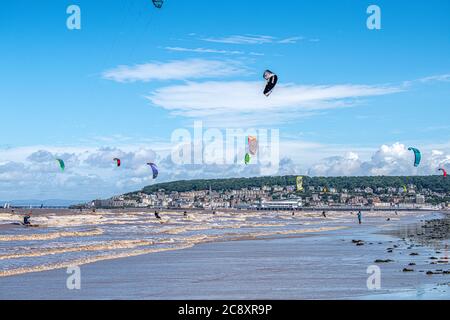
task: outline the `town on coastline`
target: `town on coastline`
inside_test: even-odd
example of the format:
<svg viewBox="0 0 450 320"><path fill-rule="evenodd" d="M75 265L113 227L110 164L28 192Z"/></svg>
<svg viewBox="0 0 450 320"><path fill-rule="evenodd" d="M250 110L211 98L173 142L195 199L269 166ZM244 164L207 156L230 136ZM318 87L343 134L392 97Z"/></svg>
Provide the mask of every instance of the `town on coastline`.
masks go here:
<svg viewBox="0 0 450 320"><path fill-rule="evenodd" d="M245 210L347 210L351 209L366 210L437 210L450 209L450 194L448 190L448 181L433 176L429 177L400 178L390 177L372 178L368 177L356 178L349 177L341 178L318 178L300 177L301 185L299 185L299 177L258 178L248 179L206 180L174 182L146 187L141 191L118 196L103 200L95 200L82 206L86 207L107 209L128 208L176 209L183 210L224 210L228 209ZM437 183L430 181L436 179Z"/></svg>

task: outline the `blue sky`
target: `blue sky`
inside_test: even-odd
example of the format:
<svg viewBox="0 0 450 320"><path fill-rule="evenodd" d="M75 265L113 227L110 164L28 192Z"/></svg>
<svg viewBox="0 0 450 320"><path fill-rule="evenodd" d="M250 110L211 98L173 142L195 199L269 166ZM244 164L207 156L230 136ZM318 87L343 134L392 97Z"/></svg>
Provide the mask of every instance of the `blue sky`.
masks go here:
<svg viewBox="0 0 450 320"><path fill-rule="evenodd" d="M374 169L370 174L401 174L400 162L393 164L386 159L408 157L403 148L413 145L420 147L431 161L423 172L408 173L433 174L436 166L448 164L450 120L450 4L447 0L421 1L206 1L166 0L163 9L157 11L148 0L122 1L99 0L45 1L3 1L0 16L2 94L0 100L3 121L0 130L0 148L4 155L0 168L0 199L39 197L85 198L106 196L139 188L154 181L144 179L139 164L119 176L109 168L100 174L86 170L86 154L104 154L105 148L115 148L136 160L140 151L161 161L170 147L171 132L180 128L190 128L195 120L202 120L207 127L254 127L280 130L281 155L290 165L289 173L326 175L361 174L360 169L351 169L369 161ZM81 169L74 170L62 178L50 172L38 177L44 181L60 181L47 191L34 177L37 169L30 156L39 151L47 151L49 156L70 155ZM253 90L263 88L262 72L268 68L280 75L280 88L268 99L253 96ZM171 180L184 177L211 177L208 168L197 168L195 175L187 168L172 169L169 165L160 179ZM74 3L81 8L82 29L71 31L66 28L66 8ZM366 26L367 6L377 4L382 12L382 30L369 30ZM241 168L228 174L247 176L258 172ZM24 193L17 180L35 187ZM332 162L336 167L323 167ZM20 170L27 172L22 178Z"/></svg>

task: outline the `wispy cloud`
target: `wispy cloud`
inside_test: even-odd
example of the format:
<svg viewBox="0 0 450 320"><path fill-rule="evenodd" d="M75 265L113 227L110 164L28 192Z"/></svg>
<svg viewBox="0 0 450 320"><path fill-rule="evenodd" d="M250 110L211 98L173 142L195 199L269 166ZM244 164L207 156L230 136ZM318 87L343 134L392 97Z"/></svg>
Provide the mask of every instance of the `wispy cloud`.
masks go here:
<svg viewBox="0 0 450 320"><path fill-rule="evenodd" d="M259 44L264 44L273 43L275 40L275 38L271 36L261 35L231 35L233 36L229 36L220 38L203 38L202 40L209 42L217 43L232 44L250 44L254 45Z"/></svg>
<svg viewBox="0 0 450 320"><path fill-rule="evenodd" d="M291 37L289 38L283 39L278 41L278 43L283 44L294 44L302 40L304 40L304 37Z"/></svg>
<svg viewBox="0 0 450 320"><path fill-rule="evenodd" d="M241 55L245 53L242 51L238 51L220 50L216 49L200 48L193 48L173 47L165 47L165 49L169 51L180 52L204 53L222 54L231 55Z"/></svg>
<svg viewBox="0 0 450 320"><path fill-rule="evenodd" d="M166 62L156 62L129 66L123 65L113 69L103 72L103 78L105 79L123 83L132 82L146 82L156 80L179 80L202 79L229 76L243 74L247 69L237 62L233 61L204 60L200 59L191 59L189 60L182 60Z"/></svg>
<svg viewBox="0 0 450 320"><path fill-rule="evenodd" d="M405 81L403 83L404 86L411 86L417 84L424 84L438 82L450 82L450 74L442 74L440 75L435 75L421 78L413 80Z"/></svg>
<svg viewBox="0 0 450 320"><path fill-rule="evenodd" d="M250 52L248 53L244 51L234 50L225 50L206 48L196 48L176 47L165 47L164 49L168 51L175 52L186 52L190 53L209 54L234 55L248 55L246 54L253 56L264 56L264 54L263 53L255 52Z"/></svg>
<svg viewBox="0 0 450 320"><path fill-rule="evenodd" d="M281 44L295 44L301 41L308 40L307 38L301 36L297 36L284 38L279 38L271 36L265 35L231 35L233 36L219 37L214 37L202 38L201 40L214 43L230 44L241 45L255 45L272 44L276 43ZM317 38L313 40L318 40Z"/></svg>
<svg viewBox="0 0 450 320"><path fill-rule="evenodd" d="M420 79L420 81L424 83L431 82L450 82L450 74L444 74L442 75L438 75L427 77Z"/></svg>
<svg viewBox="0 0 450 320"><path fill-rule="evenodd" d="M249 55L256 56L263 56L266 54L262 53L254 52L250 52Z"/></svg>
<svg viewBox="0 0 450 320"><path fill-rule="evenodd" d="M397 93L401 91L400 88L381 85L340 85L318 86L280 85L271 97L267 98L262 93L263 83L239 81L233 82L212 82L190 83L182 85L169 86L158 89L147 97L154 105L170 111L175 115L180 115L186 117L216 118L221 121L226 117L239 119L246 114L252 114L252 118L259 117L267 123L272 123L277 119L282 122L290 118L324 110L351 106L355 99L367 97L372 97ZM270 117L266 116L270 111Z"/></svg>

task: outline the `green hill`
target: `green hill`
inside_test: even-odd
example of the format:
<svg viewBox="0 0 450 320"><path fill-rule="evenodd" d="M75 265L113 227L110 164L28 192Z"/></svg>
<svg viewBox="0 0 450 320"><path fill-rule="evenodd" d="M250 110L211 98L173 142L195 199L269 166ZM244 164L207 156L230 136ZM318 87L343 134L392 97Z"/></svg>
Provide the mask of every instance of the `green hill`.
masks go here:
<svg viewBox="0 0 450 320"><path fill-rule="evenodd" d="M419 191L423 189L428 189L434 192L446 193L450 193L450 180L441 176L423 176L401 177L384 176L368 177L308 177L304 176L304 187L307 188L311 186L316 187L336 188L339 191L343 189L352 190L356 188L365 188L369 187L373 189L391 187L400 188L405 185L414 184ZM145 187L142 192L149 194L162 190L166 192L181 192L207 190L210 188L214 191L223 191L257 187L270 186L268 187L296 185L296 176L283 176L281 177L265 177L204 180L179 181L157 184Z"/></svg>

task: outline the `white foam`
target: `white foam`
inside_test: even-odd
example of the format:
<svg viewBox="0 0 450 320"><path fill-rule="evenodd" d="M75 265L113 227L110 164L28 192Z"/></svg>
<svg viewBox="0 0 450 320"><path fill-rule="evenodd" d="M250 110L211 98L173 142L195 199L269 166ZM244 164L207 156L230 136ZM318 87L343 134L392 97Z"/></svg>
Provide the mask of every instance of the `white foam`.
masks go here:
<svg viewBox="0 0 450 320"><path fill-rule="evenodd" d="M103 234L103 230L99 229L95 229L88 231L66 231L50 233L33 234L21 235L14 235L0 236L0 242L23 241L37 241L52 240L65 237L85 237L101 235Z"/></svg>

